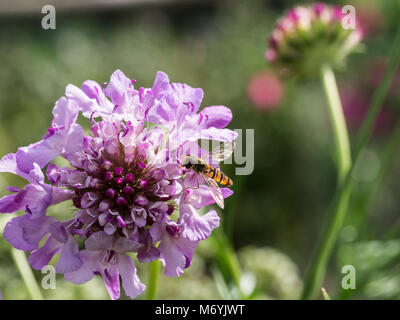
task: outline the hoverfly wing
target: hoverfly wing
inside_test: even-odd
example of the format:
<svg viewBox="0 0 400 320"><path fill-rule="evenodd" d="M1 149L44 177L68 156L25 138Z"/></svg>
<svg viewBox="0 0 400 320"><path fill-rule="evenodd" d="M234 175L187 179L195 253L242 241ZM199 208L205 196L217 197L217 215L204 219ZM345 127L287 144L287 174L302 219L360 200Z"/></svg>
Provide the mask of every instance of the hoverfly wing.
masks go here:
<svg viewBox="0 0 400 320"><path fill-rule="evenodd" d="M207 176L203 175L203 178L207 185L209 189L210 193L212 197L215 201L218 206L222 209L224 209L224 199L221 191L216 181Z"/></svg>
<svg viewBox="0 0 400 320"><path fill-rule="evenodd" d="M235 146L235 142L225 142L221 144L213 150L211 156L214 161L219 162L220 162L230 157L232 154L234 150Z"/></svg>

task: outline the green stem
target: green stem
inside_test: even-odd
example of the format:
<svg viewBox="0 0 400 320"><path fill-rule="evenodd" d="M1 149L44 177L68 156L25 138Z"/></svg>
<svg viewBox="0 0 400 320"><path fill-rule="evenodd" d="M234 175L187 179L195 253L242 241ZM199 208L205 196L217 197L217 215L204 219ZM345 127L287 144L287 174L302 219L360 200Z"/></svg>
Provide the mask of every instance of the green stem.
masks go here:
<svg viewBox="0 0 400 320"><path fill-rule="evenodd" d="M338 199L337 206L329 220L327 227L319 244L309 272L303 293L302 299L313 299L319 291L325 274L327 265L339 232L342 226L346 214L351 191L350 184L344 191L344 197ZM321 78L324 90L328 103L333 129L335 140L338 162L338 186L342 186L351 167L351 155L350 146L347 129L334 74L331 68L325 65L321 70Z"/></svg>
<svg viewBox="0 0 400 320"><path fill-rule="evenodd" d="M32 299L35 300L44 300L42 295L39 287L36 281L32 271L28 263L25 253L12 247L11 254L16 265Z"/></svg>
<svg viewBox="0 0 400 320"><path fill-rule="evenodd" d="M338 90L334 74L330 66L324 65L321 69L321 78L329 109L330 116L332 123L337 153L338 171L338 180L340 185L342 184L351 166L351 155L349 139L347 128Z"/></svg>
<svg viewBox="0 0 400 320"><path fill-rule="evenodd" d="M149 278L148 293L148 300L154 300L156 297L158 281L159 272L160 268L160 261L156 260L152 262L151 261L150 268Z"/></svg>
<svg viewBox="0 0 400 320"><path fill-rule="evenodd" d="M344 217L347 210L347 206L353 184L352 173L360 158L360 154L366 145L372 132L375 117L379 112L385 97L390 86L391 80L398 65L400 60L400 27L399 25L390 55L388 66L382 81L373 98L365 121L364 122L360 133L357 140L354 156L354 162L344 181L342 187L338 189L334 198L333 207L334 216ZM327 234L324 238L319 248L318 253L314 261L310 270L310 274L303 292L303 299L309 299L315 297L317 291L322 282L327 262L327 254L322 252L327 242L329 245L331 235ZM317 273L314 276L313 272Z"/></svg>
<svg viewBox="0 0 400 320"><path fill-rule="evenodd" d="M327 229L317 249L317 253L312 263L304 289L302 299L313 299L316 295L321 287L326 270L328 261L331 254L339 232L342 226L347 210L351 192L352 184L346 184L342 190L340 197L334 201L334 213L329 221Z"/></svg>

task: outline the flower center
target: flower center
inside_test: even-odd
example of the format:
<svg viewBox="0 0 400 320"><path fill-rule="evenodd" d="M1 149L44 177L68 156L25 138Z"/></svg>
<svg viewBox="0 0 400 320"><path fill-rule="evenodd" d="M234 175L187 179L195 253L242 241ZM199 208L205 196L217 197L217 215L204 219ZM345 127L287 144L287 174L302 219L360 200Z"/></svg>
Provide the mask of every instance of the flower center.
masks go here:
<svg viewBox="0 0 400 320"><path fill-rule="evenodd" d="M173 206L167 203L171 198L171 181L164 179L166 175L164 169L156 169L149 165L146 159L146 147L141 145L135 147L130 153L126 152L125 148L119 141L117 149L114 142L103 141L104 148L89 148L93 144L100 141L89 141L89 147L83 153L82 166L78 166L77 169L84 172L87 176L85 187L79 186L72 187L76 195L73 200L74 205L83 211L81 221L87 221L84 226L89 233L103 230L109 234L119 232L127 234L127 229L138 229L143 231L154 223L160 214L170 214Z"/></svg>

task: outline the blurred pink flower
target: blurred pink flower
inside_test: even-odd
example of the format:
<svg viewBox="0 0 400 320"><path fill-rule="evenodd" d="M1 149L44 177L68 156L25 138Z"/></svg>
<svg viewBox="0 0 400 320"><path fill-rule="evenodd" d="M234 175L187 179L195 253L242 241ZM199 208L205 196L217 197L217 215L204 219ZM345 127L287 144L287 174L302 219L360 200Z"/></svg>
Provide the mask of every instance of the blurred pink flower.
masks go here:
<svg viewBox="0 0 400 320"><path fill-rule="evenodd" d="M284 94L284 88L282 83L274 73L266 71L261 71L254 74L250 79L247 86L247 94L249 98L252 103L257 109L264 110L274 109L281 101Z"/></svg>
<svg viewBox="0 0 400 320"><path fill-rule="evenodd" d="M362 124L367 113L372 96L372 94L368 92L367 88L354 86L348 83L342 85L340 89L340 93L342 101L344 114L348 125L351 129L358 129ZM395 122L394 116L390 110L384 107L377 116L374 128L374 134L385 134L391 131L394 126Z"/></svg>
<svg viewBox="0 0 400 320"><path fill-rule="evenodd" d="M367 37L375 35L381 30L384 21L384 17L376 5L370 2L364 0L362 1L358 1L355 5L356 9L357 23L359 23L361 29L364 35Z"/></svg>
<svg viewBox="0 0 400 320"><path fill-rule="evenodd" d="M366 84L373 89L377 88L381 82L383 78L387 65L387 58L382 56L382 57L377 58L372 62L371 62L365 78L366 80ZM391 86L389 92L389 94L395 95L398 94L398 89L400 86L400 73L398 70L394 76L392 80Z"/></svg>

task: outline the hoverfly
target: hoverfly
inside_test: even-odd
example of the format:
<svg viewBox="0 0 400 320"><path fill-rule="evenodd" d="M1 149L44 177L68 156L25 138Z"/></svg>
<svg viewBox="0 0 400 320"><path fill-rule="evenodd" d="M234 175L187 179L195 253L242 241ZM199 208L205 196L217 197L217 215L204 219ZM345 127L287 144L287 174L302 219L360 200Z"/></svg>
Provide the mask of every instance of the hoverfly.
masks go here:
<svg viewBox="0 0 400 320"><path fill-rule="evenodd" d="M211 165L205 160L193 155L188 155L183 159L182 167L185 167L187 169L192 170L198 174L197 179L198 184L199 182L199 176L202 176L210 191L210 193L213 198L218 206L223 209L224 207L224 199L221 191L218 184L229 187L233 186L233 181L225 174ZM232 141L231 143L224 143L219 146L212 151L211 157L215 162L219 162L224 160L228 158L232 155L235 145Z"/></svg>

